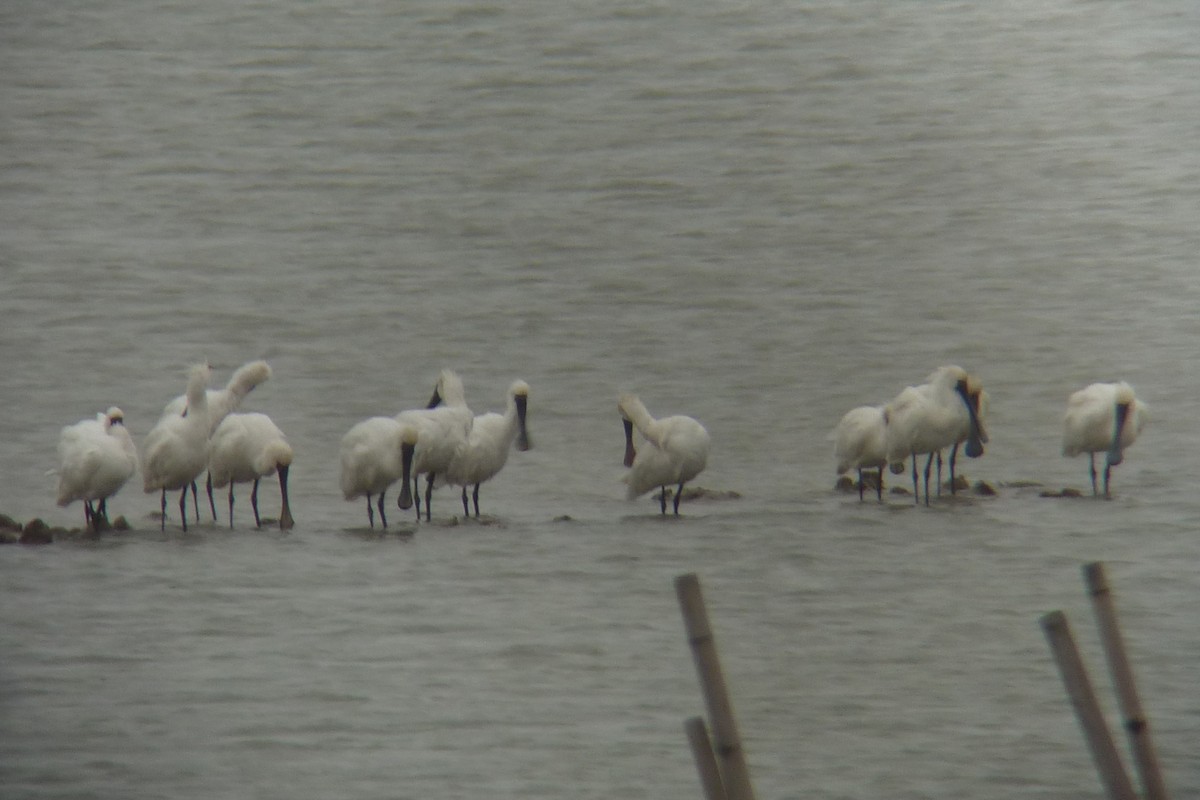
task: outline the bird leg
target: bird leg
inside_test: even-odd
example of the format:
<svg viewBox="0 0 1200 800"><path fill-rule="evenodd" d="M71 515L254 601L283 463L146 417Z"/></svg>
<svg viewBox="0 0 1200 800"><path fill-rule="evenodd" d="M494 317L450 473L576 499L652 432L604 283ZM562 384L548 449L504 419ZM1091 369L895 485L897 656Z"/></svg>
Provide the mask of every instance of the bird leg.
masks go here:
<svg viewBox="0 0 1200 800"><path fill-rule="evenodd" d="M210 508L214 522L217 520L217 515L215 509L215 504L213 496L213 484L211 472L207 474L206 484L206 488L210 504ZM197 512L197 522L199 518L198 511Z"/></svg>
<svg viewBox="0 0 1200 800"><path fill-rule="evenodd" d="M468 497L467 487L465 484L462 488L461 498L465 517L469 517L470 515Z"/></svg>
<svg viewBox="0 0 1200 800"><path fill-rule="evenodd" d="M674 515L679 516L679 506L682 498L683 486L685 484L681 483L677 486L673 504Z"/></svg>
<svg viewBox="0 0 1200 800"><path fill-rule="evenodd" d="M917 460L917 455L914 451L912 454L912 473L913 487L914 503L919 505L920 501L919 482Z"/></svg>
<svg viewBox="0 0 1200 800"><path fill-rule="evenodd" d="M186 501L188 488L185 483L180 499L180 508L183 532L187 532L186 515ZM195 499L195 482L192 483L193 496ZM198 521L198 510L197 512L197 523Z"/></svg>
<svg viewBox="0 0 1200 800"><path fill-rule="evenodd" d="M660 489L660 498L661 514L665 515L666 513L667 500L666 499L666 487L662 486Z"/></svg>
<svg viewBox="0 0 1200 800"><path fill-rule="evenodd" d="M94 522L95 513L90 500L84 500L85 522L85 529L91 531L95 531Z"/></svg>
<svg viewBox="0 0 1200 800"><path fill-rule="evenodd" d="M474 507L475 517L478 519L480 515L479 510L479 494L480 484L476 483L474 486L472 495Z"/></svg>
<svg viewBox="0 0 1200 800"><path fill-rule="evenodd" d="M1097 473L1094 461L1094 453L1089 453L1089 467L1091 482L1093 490L1093 496L1098 496L1097 485Z"/></svg>
<svg viewBox="0 0 1200 800"><path fill-rule="evenodd" d="M934 457L934 453L929 453L924 470L925 492L925 504L928 508L930 504L930 497L929 486L931 473L931 469Z"/></svg>
<svg viewBox="0 0 1200 800"><path fill-rule="evenodd" d="M232 530L234 526L233 518L234 500L234 483L231 479L229 486L228 499L229 513L230 529Z"/></svg>
<svg viewBox="0 0 1200 800"><path fill-rule="evenodd" d="M951 495L956 494L956 477L955 470L957 453L959 444L955 443L952 448L949 461L950 483Z"/></svg>
<svg viewBox="0 0 1200 800"><path fill-rule="evenodd" d="M936 453L937 479L936 488L936 493L939 498L942 490L942 472L943 460L939 449Z"/></svg>
<svg viewBox="0 0 1200 800"><path fill-rule="evenodd" d="M161 525L160 530L165 531L166 504L166 491L165 488L161 490L161 512L160 519Z"/></svg>
<svg viewBox="0 0 1200 800"><path fill-rule="evenodd" d="M256 527L261 527L261 523L257 505L257 497L260 479L256 478L253 485L251 497L251 501L255 519Z"/></svg>
<svg viewBox="0 0 1200 800"><path fill-rule="evenodd" d="M93 523L96 524L96 519L98 516L100 527L96 528L99 530L102 528L106 529L110 527L107 512L107 505L106 507L107 498L102 498L98 506L93 513Z"/></svg>
<svg viewBox="0 0 1200 800"><path fill-rule="evenodd" d="M372 504L372 499L370 493L367 493L366 497L367 501L367 508L370 525L373 530L374 528L374 512Z"/></svg>
<svg viewBox="0 0 1200 800"><path fill-rule="evenodd" d="M197 524L199 521L198 491L198 490L196 481L191 481L191 490L193 495L195 512L195 517ZM185 487L185 497L186 495L186 485Z"/></svg>
<svg viewBox="0 0 1200 800"><path fill-rule="evenodd" d="M882 465L878 469L877 500L882 503L883 479L884 469Z"/></svg>
<svg viewBox="0 0 1200 800"><path fill-rule="evenodd" d="M435 474L431 472L427 477L427 481L425 497L426 509L426 520L427 522L431 520L431 499L434 481L435 479Z"/></svg>
<svg viewBox="0 0 1200 800"><path fill-rule="evenodd" d="M1104 471L1103 479L1104 495L1105 499L1110 499L1110 493L1109 484L1110 480L1111 464L1106 463Z"/></svg>
<svg viewBox="0 0 1200 800"><path fill-rule="evenodd" d="M861 467L857 469L858 479L858 485L860 500L861 503L864 498L864 488L863 473Z"/></svg>
<svg viewBox="0 0 1200 800"><path fill-rule="evenodd" d="M380 519L382 524L382 528L387 529L387 523L384 508L384 498L386 493L386 489L380 493L378 499L378 507Z"/></svg>

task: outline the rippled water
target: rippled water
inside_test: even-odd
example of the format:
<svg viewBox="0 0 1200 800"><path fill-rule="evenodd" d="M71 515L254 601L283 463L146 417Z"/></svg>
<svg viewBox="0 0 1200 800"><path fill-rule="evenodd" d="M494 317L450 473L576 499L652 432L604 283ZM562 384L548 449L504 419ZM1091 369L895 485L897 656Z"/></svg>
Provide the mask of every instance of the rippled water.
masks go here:
<svg viewBox="0 0 1200 800"><path fill-rule="evenodd" d="M1176 797L1198 794L1198 501L1192 487L1196 338L1200 13L1189 3L1123 7L1084 2L965 4L406 3L105 3L8 3L0 12L0 351L4 357L0 511L78 526L82 511L53 507L56 438L61 427L117 403L139 441L183 385L186 364L209 358L221 383L245 360L268 358L275 373L245 404L272 415L294 444L292 533L251 529L244 490L235 531L208 521L184 535L174 512L160 533L156 499L129 485L111 504L135 529L94 541L0 550L0 788L5 797L698 797L682 722L703 709L670 582L681 572L701 574L760 797L1090 798L1101 792L1036 620L1058 607L1070 614L1108 709L1113 706L1078 568L1093 559L1107 563L1169 784ZM487 525L462 521L454 491L435 495L434 524L417 526L395 507L387 536L369 531L361 502L343 503L337 487L337 442L357 420L423 404L441 366L459 369L475 411L500 409L512 378L530 382L533 444L481 491ZM988 454L965 469L1001 489L998 497L943 498L928 510L892 495L883 506L834 492L828 431L850 406L883 401L942 363L959 363L981 377L992 397ZM685 503L683 519L659 519L655 502L622 500L618 390L638 390L653 413L690 413L708 425L715 449L700 486L741 493L741 500ZM1086 464L1058 455L1064 398L1088 381L1128 379L1151 408L1152 421L1115 474L1115 500L1043 500L1040 490L1086 486Z"/></svg>

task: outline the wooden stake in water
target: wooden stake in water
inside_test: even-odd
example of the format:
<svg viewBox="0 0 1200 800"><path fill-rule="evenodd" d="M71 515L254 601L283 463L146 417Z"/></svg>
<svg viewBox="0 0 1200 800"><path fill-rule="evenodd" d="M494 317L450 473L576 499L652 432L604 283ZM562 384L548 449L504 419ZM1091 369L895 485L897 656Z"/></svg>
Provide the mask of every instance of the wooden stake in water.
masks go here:
<svg viewBox="0 0 1200 800"><path fill-rule="evenodd" d="M1041 623L1083 732L1102 782L1109 797L1113 800L1138 800L1133 787L1121 761L1079 653L1065 615L1059 610L1041 617Z"/></svg>
<svg viewBox="0 0 1200 800"><path fill-rule="evenodd" d="M1102 563L1096 562L1084 565L1083 572L1098 623L1100 635L1124 720L1124 727L1129 738L1134 760L1147 800L1167 800L1168 796L1151 737L1148 720L1144 714L1117 620L1113 599Z"/></svg>
<svg viewBox="0 0 1200 800"><path fill-rule="evenodd" d="M706 800L728 800L715 758L707 728L702 717L692 717L685 722L685 728L693 754Z"/></svg>
<svg viewBox="0 0 1200 800"><path fill-rule="evenodd" d="M702 595L698 578L695 574L685 574L676 578L675 585L687 633L713 729L714 745L723 785L729 800L755 800L744 753L737 729L727 688L717 654L716 647Z"/></svg>

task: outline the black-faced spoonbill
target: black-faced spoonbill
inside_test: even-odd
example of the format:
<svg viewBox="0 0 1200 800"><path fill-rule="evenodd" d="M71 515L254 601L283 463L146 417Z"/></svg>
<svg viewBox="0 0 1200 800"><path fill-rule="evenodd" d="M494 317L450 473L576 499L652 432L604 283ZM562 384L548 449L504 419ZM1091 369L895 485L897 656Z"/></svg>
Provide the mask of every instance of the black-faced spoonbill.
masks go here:
<svg viewBox="0 0 1200 800"><path fill-rule="evenodd" d="M379 515L383 529L387 527L384 498L388 488L397 481L403 481L401 496L408 494L408 481L417 435L416 429L393 418L380 416L367 419L353 426L342 439L340 450L341 473L340 484L345 501L366 496L369 523L374 529L374 512L372 506L372 496L377 494ZM401 508L407 508L412 505L410 500Z"/></svg>
<svg viewBox="0 0 1200 800"><path fill-rule="evenodd" d="M1148 407L1136 398L1131 386L1124 381L1112 383L1094 383L1070 395L1064 420L1063 455L1070 458L1085 452L1089 454L1089 469L1094 497L1097 493L1097 474L1094 459L1095 452L1106 452L1103 481L1104 495L1108 499L1111 468L1123 462L1123 450L1133 444L1149 418Z"/></svg>
<svg viewBox="0 0 1200 800"><path fill-rule="evenodd" d="M267 415L259 413L229 413L213 432L209 445L209 471L210 485L219 488L229 484L228 498L230 525L233 529L234 484L253 481L251 501L256 527L261 527L257 501L260 479L278 473L281 497L280 530L288 530L294 526L288 496L287 481L294 454L283 433Z"/></svg>
<svg viewBox="0 0 1200 800"><path fill-rule="evenodd" d="M113 407L93 418L62 428L58 446L60 465L58 473L57 505L64 507L77 500L83 500L86 527L96 533L108 524L106 500L120 489L136 472L138 465L137 451L131 436L125 426L123 413L119 408Z"/></svg>
<svg viewBox="0 0 1200 800"><path fill-rule="evenodd" d="M476 519L479 515L479 486L497 475L507 462L509 451L514 447L523 452L531 448L526 422L529 387L523 380L517 380L510 386L507 396L506 409L503 414L490 412L474 417L466 447L442 475L446 483L462 487L462 500L465 516L470 516L467 493L468 486L473 487L472 496Z"/></svg>
<svg viewBox="0 0 1200 800"><path fill-rule="evenodd" d="M625 432L626 446L624 464L632 469L623 479L627 486L627 499L632 500L657 487L663 488L660 500L662 515L666 514L666 489L668 485L676 487L673 504L674 514L678 514L684 484L699 475L706 466L710 448L710 437L703 425L691 417L678 415L655 419L636 395L625 393L618 398L618 410L622 418ZM635 426L646 441L639 452L633 445L633 430Z"/></svg>
<svg viewBox="0 0 1200 800"><path fill-rule="evenodd" d="M929 506L929 485L932 463L939 450L955 445L963 429L967 431L965 454L973 458L983 455L983 445L975 409L969 398L968 375L960 366L943 366L933 372L924 385L907 387L884 408L888 419L888 441L887 458L894 474L903 471L903 462L911 456L915 502L920 503L917 458L921 454L928 454L925 466L925 503Z"/></svg>
<svg viewBox="0 0 1200 800"><path fill-rule="evenodd" d="M832 434L837 475L842 475L852 469L857 470L860 501L864 498L863 469L878 469L877 498L882 502L883 480L883 469L887 464L887 419L882 406L861 406L851 410L842 417Z"/></svg>
<svg viewBox="0 0 1200 800"><path fill-rule="evenodd" d="M253 389L270 378L272 373L267 362L260 360L246 363L235 371L225 387L221 389L208 389L206 393L209 421L209 435L211 436L227 415L237 410L244 399ZM180 395L168 403L163 410L163 415L186 415L188 406L186 395ZM216 517L212 478L210 474L206 482L206 488L214 521ZM192 487L195 502L197 519L199 518L197 487Z"/></svg>
<svg viewBox="0 0 1200 800"><path fill-rule="evenodd" d="M465 392L461 378L452 370L442 369L432 396L426 408L401 412L395 419L417 430L417 441L412 460L412 495L403 489L397 503L401 509L408 509L415 494L417 518L420 519L419 476L424 473L427 477L425 497L426 521L431 521L431 497L437 476L447 471L451 465L466 449L474 417L465 400Z"/></svg>
<svg viewBox="0 0 1200 800"><path fill-rule="evenodd" d="M146 436L143 445L143 475L145 492L161 491L162 527L165 531L166 505L166 491L181 490L180 507L183 530L186 531L186 491L207 466L207 448L209 429L206 388L211 375L211 367L205 363L190 368L187 394L188 413L184 416L164 415Z"/></svg>

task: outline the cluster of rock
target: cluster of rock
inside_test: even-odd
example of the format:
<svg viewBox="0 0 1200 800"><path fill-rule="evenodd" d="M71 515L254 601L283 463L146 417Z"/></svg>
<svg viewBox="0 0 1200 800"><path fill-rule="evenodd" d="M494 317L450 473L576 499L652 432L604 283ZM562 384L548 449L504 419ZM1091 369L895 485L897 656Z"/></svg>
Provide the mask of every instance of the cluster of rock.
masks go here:
<svg viewBox="0 0 1200 800"><path fill-rule="evenodd" d="M40 518L35 518L23 524L4 514L0 514L0 544L49 544L61 539L79 539L97 535L100 531L92 529L53 527ZM111 530L124 531L129 530L128 522L123 516L119 516L111 524Z"/></svg>

